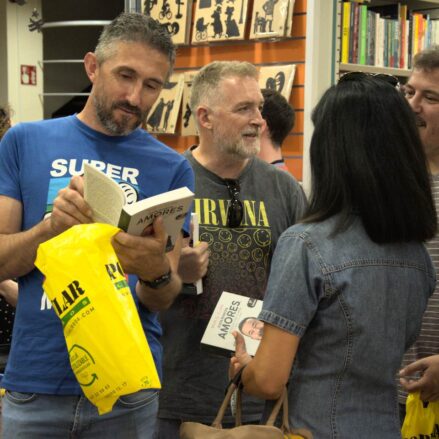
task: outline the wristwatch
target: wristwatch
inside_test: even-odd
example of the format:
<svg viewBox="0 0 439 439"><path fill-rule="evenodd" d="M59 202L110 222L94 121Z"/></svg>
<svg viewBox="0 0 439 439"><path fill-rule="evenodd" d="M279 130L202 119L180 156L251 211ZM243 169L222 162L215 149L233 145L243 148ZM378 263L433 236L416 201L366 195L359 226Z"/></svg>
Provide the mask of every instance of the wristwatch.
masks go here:
<svg viewBox="0 0 439 439"><path fill-rule="evenodd" d="M166 273L151 281L145 280L138 278L139 282L144 285L150 288L154 289L158 289L163 287L167 285L171 282L172 278L172 272L170 268L169 271Z"/></svg>

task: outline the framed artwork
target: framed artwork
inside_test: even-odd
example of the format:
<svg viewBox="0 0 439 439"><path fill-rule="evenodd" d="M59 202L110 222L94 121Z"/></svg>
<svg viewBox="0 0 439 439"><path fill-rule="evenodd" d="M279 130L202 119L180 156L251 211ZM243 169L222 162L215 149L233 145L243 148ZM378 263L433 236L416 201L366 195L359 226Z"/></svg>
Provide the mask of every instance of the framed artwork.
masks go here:
<svg viewBox="0 0 439 439"><path fill-rule="evenodd" d="M190 107L190 103L191 89L193 79L198 72L199 71L192 71L184 73L184 83L182 105L182 114L181 135L184 136L198 135L195 120Z"/></svg>
<svg viewBox="0 0 439 439"><path fill-rule="evenodd" d="M160 22L168 31L172 36L173 41L175 45L187 44L189 43L190 29L192 10L192 0L142 0L142 5L141 10L144 15L149 15Z"/></svg>
<svg viewBox="0 0 439 439"><path fill-rule="evenodd" d="M180 108L184 83L184 74L173 74L168 82L164 86L155 104L151 109L149 116L146 122L146 128L149 133L166 133L171 134L175 133L177 120Z"/></svg>
<svg viewBox="0 0 439 439"><path fill-rule="evenodd" d="M245 25L247 13L247 6L248 0L199 0L196 5L192 38L192 44L199 44L209 42L235 40L244 39Z"/></svg>
<svg viewBox="0 0 439 439"><path fill-rule="evenodd" d="M290 0L289 3L288 10L288 14L285 29L285 36L287 37L292 35L293 15L295 3L295 0Z"/></svg>
<svg viewBox="0 0 439 439"><path fill-rule="evenodd" d="M294 0L260 0L254 3L249 39L278 38L286 36L289 28L291 33L291 26L287 23L290 17L290 12L292 20L292 11L294 7Z"/></svg>
<svg viewBox="0 0 439 439"><path fill-rule="evenodd" d="M295 74L296 66L295 64L290 64L288 65L262 66L259 71L259 85L261 88L266 88L275 90L282 94L289 102Z"/></svg>

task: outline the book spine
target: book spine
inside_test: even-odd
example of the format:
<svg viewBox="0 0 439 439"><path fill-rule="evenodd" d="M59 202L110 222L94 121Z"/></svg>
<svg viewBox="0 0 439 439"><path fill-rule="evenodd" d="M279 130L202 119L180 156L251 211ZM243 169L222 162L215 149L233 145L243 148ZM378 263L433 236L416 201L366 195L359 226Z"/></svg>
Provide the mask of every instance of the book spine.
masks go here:
<svg viewBox="0 0 439 439"><path fill-rule="evenodd" d="M389 21L388 19L384 19L384 23L383 40L383 66L386 67L388 66L388 33Z"/></svg>
<svg viewBox="0 0 439 439"><path fill-rule="evenodd" d="M349 52L350 28L351 2L343 2L342 29L342 40L341 63L349 63Z"/></svg>
<svg viewBox="0 0 439 439"><path fill-rule="evenodd" d="M348 52L349 59L349 63L353 63L354 61L354 57L353 59L354 53L353 54L354 48L354 38L355 16L355 4L351 2L350 3L350 13L349 34L349 54Z"/></svg>
<svg viewBox="0 0 439 439"><path fill-rule="evenodd" d="M192 226L192 235L193 245L194 247L199 244L200 240L199 235L199 214L195 212L191 212ZM200 279L195 282L196 293L197 295L202 293L203 292L203 288L202 279Z"/></svg>
<svg viewBox="0 0 439 439"><path fill-rule="evenodd" d="M403 68L405 69L409 69L410 58L409 55L410 35L410 29L409 20L406 20L405 33L405 49L404 47L405 53L405 58Z"/></svg>
<svg viewBox="0 0 439 439"><path fill-rule="evenodd" d="M359 54L358 63L363 65L366 64L366 59L367 37L367 5L360 5L360 16L359 21L360 19L359 30Z"/></svg>
<svg viewBox="0 0 439 439"><path fill-rule="evenodd" d="M375 65L379 67L383 67L383 62L384 40L384 19L377 15L376 29L376 33L375 56Z"/></svg>
<svg viewBox="0 0 439 439"><path fill-rule="evenodd" d="M366 63L369 65L375 65L375 56L376 34L376 14L372 11L368 11L368 21L367 50L367 58Z"/></svg>
<svg viewBox="0 0 439 439"><path fill-rule="evenodd" d="M418 46L419 38L419 14L413 14L413 35L412 52L412 56L416 55L419 49L419 44Z"/></svg>
<svg viewBox="0 0 439 439"><path fill-rule="evenodd" d="M127 232L131 218L132 217L128 214L127 214L125 210L122 210L121 213L117 227L118 227L124 231Z"/></svg>
<svg viewBox="0 0 439 439"><path fill-rule="evenodd" d="M410 11L409 16L408 36L407 43L407 48L408 52L407 63L409 68L411 68L411 62L413 54L413 38L414 22L414 18L412 13Z"/></svg>
<svg viewBox="0 0 439 439"><path fill-rule="evenodd" d="M399 23L396 19L393 24L393 62L392 67L398 68L399 66L400 52L400 25Z"/></svg>
<svg viewBox="0 0 439 439"><path fill-rule="evenodd" d="M358 2L353 4L354 8L354 17L353 38L353 53L352 58L353 58L352 62L354 63L358 63L358 46L359 24L359 6Z"/></svg>
<svg viewBox="0 0 439 439"><path fill-rule="evenodd" d="M399 67L404 68L406 61L406 51L407 41L406 37L407 15L407 5L399 4L399 14L400 36L400 52Z"/></svg>

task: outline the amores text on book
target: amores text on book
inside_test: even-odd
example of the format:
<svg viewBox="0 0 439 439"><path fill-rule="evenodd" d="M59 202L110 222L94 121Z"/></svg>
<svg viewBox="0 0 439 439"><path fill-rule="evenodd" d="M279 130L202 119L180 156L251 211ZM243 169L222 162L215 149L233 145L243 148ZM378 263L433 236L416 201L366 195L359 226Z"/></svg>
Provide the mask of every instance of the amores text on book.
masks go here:
<svg viewBox="0 0 439 439"><path fill-rule="evenodd" d="M241 332L245 339L247 350L250 355L254 355L256 351L263 333L263 323L257 318L262 308L262 301L237 294L227 292L223 292L216 306L210 319L201 341L201 345L202 349L211 351L218 354L229 356L235 349L235 340L232 334L235 330Z"/></svg>
<svg viewBox="0 0 439 439"><path fill-rule="evenodd" d="M162 216L164 225L168 238L166 249L168 251L172 250L181 231L186 216L190 209L194 195L186 186L128 204L126 198L124 190L120 185L102 172L91 166L84 164L84 198L93 210L93 221L110 224L118 227L126 232L134 235L141 236L145 230L158 216Z"/></svg>

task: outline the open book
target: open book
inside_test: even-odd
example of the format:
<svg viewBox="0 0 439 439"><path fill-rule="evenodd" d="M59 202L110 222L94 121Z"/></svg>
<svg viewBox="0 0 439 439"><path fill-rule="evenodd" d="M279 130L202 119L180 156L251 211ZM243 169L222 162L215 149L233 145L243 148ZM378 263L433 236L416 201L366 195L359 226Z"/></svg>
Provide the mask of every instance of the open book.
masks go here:
<svg viewBox="0 0 439 439"><path fill-rule="evenodd" d="M127 205L124 190L117 182L99 170L87 164L84 164L84 200L93 208L93 221L114 225L131 234L140 236L147 227L159 216L163 216L164 224L168 237L166 251L172 250L179 235L186 215L190 208L194 195L187 187L180 188L144 199Z"/></svg>
<svg viewBox="0 0 439 439"><path fill-rule="evenodd" d="M263 328L263 322L259 321L257 318L262 308L262 300L255 299L233 293L223 292L214 310L201 340L201 348L221 355L230 356L230 353L235 351L235 339L231 333L235 330L240 332L244 337L246 344L247 352L251 355L255 354L262 336Z"/></svg>

